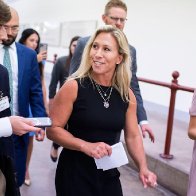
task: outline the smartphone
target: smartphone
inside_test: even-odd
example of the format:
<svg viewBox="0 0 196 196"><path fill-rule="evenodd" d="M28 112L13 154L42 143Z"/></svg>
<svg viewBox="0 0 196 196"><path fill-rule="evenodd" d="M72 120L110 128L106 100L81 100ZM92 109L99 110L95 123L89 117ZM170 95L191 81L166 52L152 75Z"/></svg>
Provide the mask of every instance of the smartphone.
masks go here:
<svg viewBox="0 0 196 196"><path fill-rule="evenodd" d="M50 118L48 117L36 117L32 118L27 118L27 119L32 121L33 122L35 127L40 127L41 128L46 127L50 127L52 124L52 122Z"/></svg>
<svg viewBox="0 0 196 196"><path fill-rule="evenodd" d="M42 51L46 51L47 53L48 45L47 43L40 43L40 48L39 46L40 52Z"/></svg>

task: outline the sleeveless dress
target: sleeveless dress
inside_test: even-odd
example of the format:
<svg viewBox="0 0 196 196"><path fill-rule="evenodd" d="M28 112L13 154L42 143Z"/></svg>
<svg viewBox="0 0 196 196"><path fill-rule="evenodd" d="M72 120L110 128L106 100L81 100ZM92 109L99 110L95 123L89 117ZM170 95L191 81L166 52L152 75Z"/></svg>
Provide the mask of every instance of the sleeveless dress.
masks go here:
<svg viewBox="0 0 196 196"><path fill-rule="evenodd" d="M110 145L117 143L120 139L121 130L124 128L125 122L125 117L128 106L128 103L123 101L120 95L116 89L112 91L109 102L109 108L105 108L103 104L103 100L92 81L88 77L81 80L77 80L78 86L78 91L77 98L73 106L73 110L68 123L68 131L76 137L89 142L104 142ZM96 165L94 159L81 152L67 149L64 148L60 155L56 173L56 178L55 180L57 196L110 196L108 195L117 196L122 196L122 191L119 178L120 174L116 168L105 171L96 168ZM109 87L102 86L101 87L105 92Z"/></svg>
<svg viewBox="0 0 196 196"><path fill-rule="evenodd" d="M192 158L191 168L190 171L189 178L188 191L187 196L196 196L196 140L194 143ZM190 116L196 116L196 89L193 96L192 104L190 110Z"/></svg>

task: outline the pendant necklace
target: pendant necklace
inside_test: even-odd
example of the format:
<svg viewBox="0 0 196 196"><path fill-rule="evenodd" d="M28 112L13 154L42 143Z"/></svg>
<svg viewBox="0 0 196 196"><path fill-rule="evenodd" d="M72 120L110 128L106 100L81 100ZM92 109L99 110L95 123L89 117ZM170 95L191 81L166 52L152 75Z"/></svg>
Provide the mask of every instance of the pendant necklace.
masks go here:
<svg viewBox="0 0 196 196"><path fill-rule="evenodd" d="M110 87L109 86L105 92L102 87L99 85L100 89L103 93L104 97L108 96L107 95L108 90L112 88Z"/></svg>
<svg viewBox="0 0 196 196"><path fill-rule="evenodd" d="M110 104L109 106L109 102L113 88L112 86L107 89L107 91L105 92L106 96L108 95L106 93L108 90L109 88L110 90L108 97L103 97L105 96L104 95L101 90L101 86L94 81L95 85L96 88L99 94L104 101L103 100L103 104L105 108L109 108Z"/></svg>

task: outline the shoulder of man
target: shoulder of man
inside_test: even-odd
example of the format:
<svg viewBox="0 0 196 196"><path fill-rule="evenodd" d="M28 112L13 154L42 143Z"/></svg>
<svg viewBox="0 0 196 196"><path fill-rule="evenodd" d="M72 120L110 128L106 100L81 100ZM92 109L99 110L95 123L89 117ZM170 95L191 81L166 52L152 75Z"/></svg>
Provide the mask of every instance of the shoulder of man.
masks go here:
<svg viewBox="0 0 196 196"><path fill-rule="evenodd" d="M80 42L81 43L86 44L90 38L90 36L85 36L87 37L83 37L79 38L78 43Z"/></svg>
<svg viewBox="0 0 196 196"><path fill-rule="evenodd" d="M24 52L28 55L28 54L31 55L37 55L37 53L33 50L20 43L16 42L16 46L17 50Z"/></svg>
<svg viewBox="0 0 196 196"><path fill-rule="evenodd" d="M133 52L135 52L136 51L135 47L129 44L129 49Z"/></svg>

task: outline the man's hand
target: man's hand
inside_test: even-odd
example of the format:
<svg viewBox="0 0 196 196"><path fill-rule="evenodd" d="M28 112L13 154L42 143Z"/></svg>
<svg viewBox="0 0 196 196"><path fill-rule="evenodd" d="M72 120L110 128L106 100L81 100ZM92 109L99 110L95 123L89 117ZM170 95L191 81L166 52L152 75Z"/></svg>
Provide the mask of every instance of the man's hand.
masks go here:
<svg viewBox="0 0 196 196"><path fill-rule="evenodd" d="M9 118L10 122L12 127L13 133L20 136L31 131L38 132L42 129L35 127L34 126L33 122L22 117L16 116L12 116L10 117Z"/></svg>
<svg viewBox="0 0 196 196"><path fill-rule="evenodd" d="M143 137L144 139L146 137L146 133L144 132L148 132L149 137L154 144L155 139L154 135L152 131L152 130L148 124L143 124L141 125L140 125Z"/></svg>

